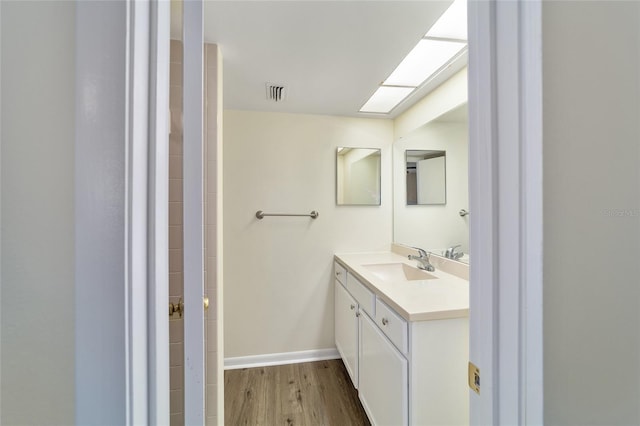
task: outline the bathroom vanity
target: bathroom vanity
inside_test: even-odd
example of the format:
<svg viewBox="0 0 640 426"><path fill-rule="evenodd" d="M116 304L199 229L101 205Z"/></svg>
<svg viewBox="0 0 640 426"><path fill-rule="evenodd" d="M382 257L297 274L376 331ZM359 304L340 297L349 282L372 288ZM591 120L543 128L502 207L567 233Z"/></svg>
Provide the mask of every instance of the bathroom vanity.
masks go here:
<svg viewBox="0 0 640 426"><path fill-rule="evenodd" d="M408 260L405 253L384 252L334 255L335 335L336 345L367 414L373 425L460 425L469 423L467 378L468 356L468 266L432 255L436 271L428 272L415 268L415 262Z"/></svg>

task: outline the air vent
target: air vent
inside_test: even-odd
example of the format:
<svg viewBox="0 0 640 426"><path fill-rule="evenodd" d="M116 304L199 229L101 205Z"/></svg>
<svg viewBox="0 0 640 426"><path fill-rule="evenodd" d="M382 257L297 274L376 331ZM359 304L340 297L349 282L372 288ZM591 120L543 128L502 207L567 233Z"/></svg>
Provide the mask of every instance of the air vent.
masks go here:
<svg viewBox="0 0 640 426"><path fill-rule="evenodd" d="M271 83L267 82L266 85L266 94L267 100L277 102L281 102L286 100L287 94L287 89L284 85L280 84Z"/></svg>

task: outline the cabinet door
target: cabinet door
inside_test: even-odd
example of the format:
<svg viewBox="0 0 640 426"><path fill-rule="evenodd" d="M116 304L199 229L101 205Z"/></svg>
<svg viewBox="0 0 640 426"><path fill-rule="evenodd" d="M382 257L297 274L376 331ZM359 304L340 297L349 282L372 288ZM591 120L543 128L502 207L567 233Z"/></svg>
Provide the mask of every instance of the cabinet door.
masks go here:
<svg viewBox="0 0 640 426"><path fill-rule="evenodd" d="M356 301L338 281L335 281L335 286L334 290L335 298L335 343L353 383L355 388L358 388L358 306Z"/></svg>
<svg viewBox="0 0 640 426"><path fill-rule="evenodd" d="M365 313L360 318L360 333L361 341L359 363L359 396L372 424L381 426L394 425L408 425L408 362Z"/></svg>

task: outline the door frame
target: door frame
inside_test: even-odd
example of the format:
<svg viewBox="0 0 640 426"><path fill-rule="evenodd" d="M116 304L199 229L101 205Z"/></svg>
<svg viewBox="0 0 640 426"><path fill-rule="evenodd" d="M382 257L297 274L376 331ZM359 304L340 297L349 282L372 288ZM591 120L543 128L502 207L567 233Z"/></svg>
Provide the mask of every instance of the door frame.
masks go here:
<svg viewBox="0 0 640 426"><path fill-rule="evenodd" d="M469 58L470 212L470 249L474 257L470 270L470 360L480 368L481 390L479 396L470 390L471 424L543 424L542 253L543 218L542 201L542 2L537 0L499 1L470 0L469 5Z"/></svg>
<svg viewBox="0 0 640 426"><path fill-rule="evenodd" d="M471 266L470 307L470 360L481 368L481 394L470 393L471 424L538 424L543 422L542 317L542 47L542 5L540 0L506 2L497 0L483 1L470 0L469 5L469 110L470 154L470 239L474 260ZM146 406L146 400L130 400L134 410ZM135 347L127 346L127 359L135 359ZM194 414L199 420L204 413L199 407ZM131 320L132 310L126 310L127 321ZM156 352L169 351L158 344ZM157 301L148 299L146 305L154 305ZM202 7L201 0L196 1L194 7ZM201 11L198 31L202 31Z"/></svg>
<svg viewBox="0 0 640 426"><path fill-rule="evenodd" d="M75 419L78 424L169 424L169 374L167 306L168 294L167 258L168 252L168 130L169 2L128 1L124 2L76 2L75 178L75 278Z"/></svg>

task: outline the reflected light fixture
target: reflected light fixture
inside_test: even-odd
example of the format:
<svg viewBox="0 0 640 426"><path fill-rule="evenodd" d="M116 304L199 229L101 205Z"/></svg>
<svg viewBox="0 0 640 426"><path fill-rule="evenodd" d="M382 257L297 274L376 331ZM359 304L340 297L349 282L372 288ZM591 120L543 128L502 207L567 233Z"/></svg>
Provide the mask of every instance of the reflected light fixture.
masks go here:
<svg viewBox="0 0 640 426"><path fill-rule="evenodd" d="M376 91L362 107L359 112L372 112L374 113L384 111L390 111L410 94L415 89L408 87L380 86Z"/></svg>
<svg viewBox="0 0 640 426"><path fill-rule="evenodd" d="M396 68L362 107L358 112L377 113L389 113L419 87L423 85L462 54L467 46L467 23L466 0L455 0L451 6L446 10L426 34Z"/></svg>

